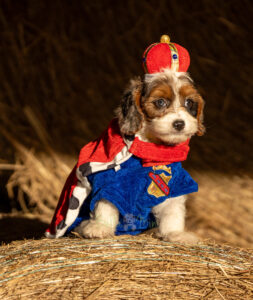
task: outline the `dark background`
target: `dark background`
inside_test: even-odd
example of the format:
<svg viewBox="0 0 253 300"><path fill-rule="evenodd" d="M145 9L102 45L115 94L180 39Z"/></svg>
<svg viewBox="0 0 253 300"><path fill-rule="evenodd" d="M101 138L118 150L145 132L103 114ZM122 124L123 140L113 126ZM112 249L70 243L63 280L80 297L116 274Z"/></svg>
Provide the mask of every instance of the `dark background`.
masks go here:
<svg viewBox="0 0 253 300"><path fill-rule="evenodd" d="M205 124L207 130L205 136L192 138L190 156L186 163L186 167L194 172L213 173L217 172L223 176L252 177L253 166L252 89L252 28L253 8L250 0L241 0L219 1L215 0L175 1L146 1L142 0L112 1L59 1L9 1L1 0L0 5L0 112L1 155L0 164L27 163L17 143L39 156L41 163L54 152L71 168L80 149L84 144L98 136L105 128L114 115L114 110L119 103L123 91L130 79L143 74L141 63L142 55L147 46L154 42L158 42L162 34L170 34L171 40L187 48L191 57L191 65L189 71L205 101ZM15 209L21 211L20 202L15 200L19 187L22 187L22 175L16 180L16 188L13 200L10 200L4 187L14 170L2 167L0 171L1 185L1 202L0 209L5 212ZM30 201L31 196L24 192L25 204L29 203L29 211L33 211L35 204ZM228 193L231 186L224 186L224 192ZM34 175L28 175L32 185ZM249 192L248 181L244 187ZM55 169L48 163L48 168Z"/></svg>

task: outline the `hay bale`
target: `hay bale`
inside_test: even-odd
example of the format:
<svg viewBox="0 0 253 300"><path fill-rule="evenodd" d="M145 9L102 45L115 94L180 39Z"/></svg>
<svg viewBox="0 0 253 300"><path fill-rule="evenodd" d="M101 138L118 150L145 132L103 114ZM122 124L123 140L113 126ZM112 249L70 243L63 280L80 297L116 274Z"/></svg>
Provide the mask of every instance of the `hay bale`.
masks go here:
<svg viewBox="0 0 253 300"><path fill-rule="evenodd" d="M209 243L195 246L185 246L161 241L146 235L141 235L137 237L124 236L103 240L89 240L74 238L64 238L56 240L45 239L41 240L29 240L16 242L0 247L0 299L122 299L239 299L252 299L253 293L252 260L252 251L233 248L228 246Z"/></svg>

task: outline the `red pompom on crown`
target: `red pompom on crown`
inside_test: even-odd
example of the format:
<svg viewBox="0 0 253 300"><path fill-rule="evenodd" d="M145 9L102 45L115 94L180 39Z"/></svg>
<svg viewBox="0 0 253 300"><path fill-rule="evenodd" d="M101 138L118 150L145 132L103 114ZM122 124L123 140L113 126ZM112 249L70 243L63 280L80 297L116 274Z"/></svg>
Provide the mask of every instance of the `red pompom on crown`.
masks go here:
<svg viewBox="0 0 253 300"><path fill-rule="evenodd" d="M145 73L153 73L160 72L164 68L169 68L175 71L180 72L186 72L189 67L190 63L190 58L189 54L187 50L181 46L175 43L171 43L168 35L162 35L159 43L155 43L150 45L145 51L143 55L143 65Z"/></svg>

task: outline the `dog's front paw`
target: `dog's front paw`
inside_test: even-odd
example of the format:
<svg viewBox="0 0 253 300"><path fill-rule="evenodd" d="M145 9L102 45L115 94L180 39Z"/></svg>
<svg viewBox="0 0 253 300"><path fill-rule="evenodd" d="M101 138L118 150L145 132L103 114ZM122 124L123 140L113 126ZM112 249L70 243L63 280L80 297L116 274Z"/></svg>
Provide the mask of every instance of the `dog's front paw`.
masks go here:
<svg viewBox="0 0 253 300"><path fill-rule="evenodd" d="M85 221L85 223L80 226L76 228L76 232L77 232L81 235L86 238L106 238L113 237L114 235L114 228L111 227L107 225L103 224L98 221L94 220L88 220L90 221Z"/></svg>
<svg viewBox="0 0 253 300"><path fill-rule="evenodd" d="M164 236L162 236L163 240L177 243L186 244L196 244L199 242L199 238L193 233L189 232L184 232L174 231L176 232L171 232Z"/></svg>

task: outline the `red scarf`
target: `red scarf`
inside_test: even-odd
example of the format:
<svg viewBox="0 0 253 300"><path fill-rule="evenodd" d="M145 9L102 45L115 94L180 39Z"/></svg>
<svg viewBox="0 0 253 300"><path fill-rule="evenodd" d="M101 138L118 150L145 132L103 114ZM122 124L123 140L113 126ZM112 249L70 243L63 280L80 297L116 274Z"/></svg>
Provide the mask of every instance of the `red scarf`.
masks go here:
<svg viewBox="0 0 253 300"><path fill-rule="evenodd" d="M107 129L99 138L94 141L89 143L81 149L77 166L78 167L83 164L89 162L102 162L106 163L112 161L118 152L119 153L126 145L121 135L118 123L118 119L113 119L110 123ZM143 166L166 165L175 162L186 160L189 149L189 140L186 141L175 146L160 145L152 143L140 141L138 137L135 137L129 150L129 152L138 157L142 159Z"/></svg>

